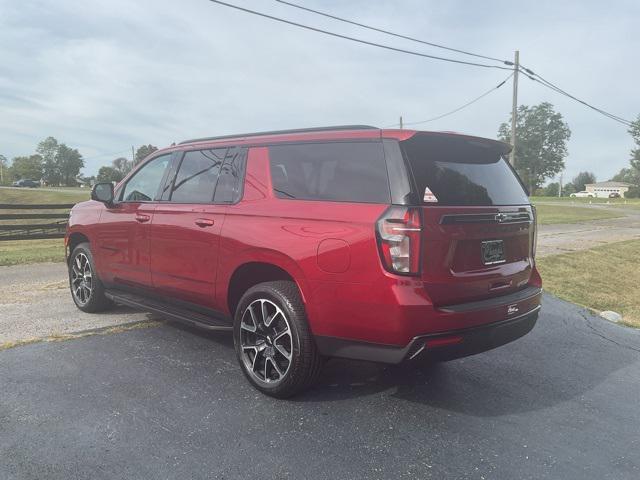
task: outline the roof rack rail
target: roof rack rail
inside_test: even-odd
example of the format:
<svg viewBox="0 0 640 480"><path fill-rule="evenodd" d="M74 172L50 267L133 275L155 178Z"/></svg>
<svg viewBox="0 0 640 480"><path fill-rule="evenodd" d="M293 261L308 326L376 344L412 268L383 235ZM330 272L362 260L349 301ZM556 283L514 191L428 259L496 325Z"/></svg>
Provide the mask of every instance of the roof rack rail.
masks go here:
<svg viewBox="0 0 640 480"><path fill-rule="evenodd" d="M206 137L187 140L180 142L178 145L200 142L226 139L246 137L261 136L283 134L310 133L311 132L336 131L343 130L365 130L378 129L377 127L366 125L342 125L340 126L334 126L310 128L296 129L269 131L248 133L229 135L210 137Z"/></svg>

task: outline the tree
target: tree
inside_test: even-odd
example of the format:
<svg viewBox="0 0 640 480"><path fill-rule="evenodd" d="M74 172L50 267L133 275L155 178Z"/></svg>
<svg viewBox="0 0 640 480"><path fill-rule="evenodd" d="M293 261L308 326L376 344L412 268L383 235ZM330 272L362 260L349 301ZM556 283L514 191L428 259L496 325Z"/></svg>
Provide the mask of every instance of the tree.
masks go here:
<svg viewBox="0 0 640 480"><path fill-rule="evenodd" d="M14 157L10 170L11 175L15 180L22 179L26 179L41 180L43 173L43 161L41 156L37 154L29 156Z"/></svg>
<svg viewBox="0 0 640 480"><path fill-rule="evenodd" d="M123 177L131 170L132 166L128 159L124 157L118 157L112 161L112 165L114 169L121 173Z"/></svg>
<svg viewBox="0 0 640 480"><path fill-rule="evenodd" d="M576 191L580 192L585 190L585 185L595 183L596 179L595 174L587 171L583 171L578 174L573 180L572 182L574 186Z"/></svg>
<svg viewBox="0 0 640 480"><path fill-rule="evenodd" d="M125 176L115 168L110 166L104 166L99 169L98 174L96 180L99 182L119 182Z"/></svg>
<svg viewBox="0 0 640 480"><path fill-rule="evenodd" d="M640 187L640 113L636 120L631 125L628 131L634 141L636 148L631 150L631 156L629 168L622 168L619 173L612 177L612 181L626 182ZM631 192L627 192L626 197L631 198L630 195Z"/></svg>
<svg viewBox="0 0 640 480"><path fill-rule="evenodd" d="M544 195L547 196L553 197L557 197L559 193L559 184L558 182L554 182L547 185L544 190Z"/></svg>
<svg viewBox="0 0 640 480"><path fill-rule="evenodd" d="M629 189L624 195L625 198L640 198L640 186L635 185L629 188Z"/></svg>
<svg viewBox="0 0 640 480"><path fill-rule="evenodd" d="M567 183L563 188L562 192L562 196L570 196L571 194L576 192L575 187L573 184L574 183Z"/></svg>
<svg viewBox="0 0 640 480"><path fill-rule="evenodd" d="M624 182L629 183L635 185L640 185L640 172L635 169L630 167L631 168L622 168L619 173L613 176L611 180L613 181Z"/></svg>
<svg viewBox="0 0 640 480"><path fill-rule="evenodd" d="M80 169L84 167L84 161L81 155L77 149L73 149L63 144L59 144L57 151L55 161L59 170L62 181L66 186L72 186L77 184L76 178L80 171Z"/></svg>
<svg viewBox="0 0 640 480"><path fill-rule="evenodd" d="M564 170L564 159L567 154L567 143L572 133L560 113L554 111L553 105L545 102L531 107L524 105L519 106L516 131L515 169L532 192L541 185L549 178ZM511 135L510 122L499 125L499 136L501 140L508 142Z"/></svg>
<svg viewBox="0 0 640 480"><path fill-rule="evenodd" d="M2 184L5 182L5 178L7 178L7 174L8 162L7 158L3 155L0 154L0 184Z"/></svg>
<svg viewBox="0 0 640 480"><path fill-rule="evenodd" d="M135 163L136 165L140 163L145 158L152 153L158 150L158 148L150 144L148 145L144 145L140 147L136 150L135 157Z"/></svg>
<svg viewBox="0 0 640 480"><path fill-rule="evenodd" d="M43 164L43 169L42 178L48 185L58 185L62 182L62 177L56 157L58 153L59 145L58 141L53 137L49 136L38 144L36 151L42 158Z"/></svg>

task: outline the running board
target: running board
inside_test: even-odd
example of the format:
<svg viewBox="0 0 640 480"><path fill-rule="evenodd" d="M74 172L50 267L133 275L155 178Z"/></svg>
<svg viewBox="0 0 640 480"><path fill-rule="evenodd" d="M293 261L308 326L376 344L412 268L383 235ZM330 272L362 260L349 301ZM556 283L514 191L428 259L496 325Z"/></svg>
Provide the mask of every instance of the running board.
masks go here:
<svg viewBox="0 0 640 480"><path fill-rule="evenodd" d="M208 330L219 331L232 331L233 327L230 320L211 315L211 316L159 300L149 298L144 296L118 290L106 290L105 296L117 303L132 307L136 309L152 312L189 325Z"/></svg>

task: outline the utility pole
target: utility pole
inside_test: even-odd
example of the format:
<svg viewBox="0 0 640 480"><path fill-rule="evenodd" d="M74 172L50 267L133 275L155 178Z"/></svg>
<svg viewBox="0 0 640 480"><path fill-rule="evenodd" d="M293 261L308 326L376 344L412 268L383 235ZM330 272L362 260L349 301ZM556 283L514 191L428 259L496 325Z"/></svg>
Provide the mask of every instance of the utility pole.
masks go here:
<svg viewBox="0 0 640 480"><path fill-rule="evenodd" d="M403 129L403 117L401 116L400 115L399 122L400 129Z"/></svg>
<svg viewBox="0 0 640 480"><path fill-rule="evenodd" d="M563 174L561 171L559 181L559 190L558 197L560 197L562 196L563 178Z"/></svg>
<svg viewBox="0 0 640 480"><path fill-rule="evenodd" d="M511 124L511 142L512 148L509 160L511 165L514 166L515 164L516 136L517 108L518 79L519 67L519 50L516 50L514 56L514 64L513 87L512 113Z"/></svg>
<svg viewBox="0 0 640 480"><path fill-rule="evenodd" d="M135 165L135 159L134 146L131 147L132 152L132 156L131 169L132 167L132 170Z"/></svg>

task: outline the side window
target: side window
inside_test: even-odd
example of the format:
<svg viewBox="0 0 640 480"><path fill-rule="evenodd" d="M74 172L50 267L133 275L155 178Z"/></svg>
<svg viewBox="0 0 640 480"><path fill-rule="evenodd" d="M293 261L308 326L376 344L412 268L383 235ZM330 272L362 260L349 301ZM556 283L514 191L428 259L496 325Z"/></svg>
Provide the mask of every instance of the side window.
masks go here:
<svg viewBox="0 0 640 480"><path fill-rule="evenodd" d="M337 142L330 143L279 145L269 147L271 176L275 195L280 198L370 203L390 203L389 181L381 142Z"/></svg>
<svg viewBox="0 0 640 480"><path fill-rule="evenodd" d="M155 199L167 168L170 163L172 155L168 154L157 157L150 161L134 174L134 176L128 181L123 190L121 201L128 202L151 201Z"/></svg>
<svg viewBox="0 0 640 480"><path fill-rule="evenodd" d="M243 173L246 159L246 149L240 149L230 148L222 167L216 188L214 201L217 203L233 203L239 201L242 190Z"/></svg>
<svg viewBox="0 0 640 480"><path fill-rule="evenodd" d="M219 149L195 151L186 152L178 169L176 177L172 187L170 201L180 203L209 203L213 202L214 193L222 165L225 159L227 148Z"/></svg>

